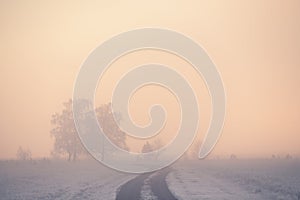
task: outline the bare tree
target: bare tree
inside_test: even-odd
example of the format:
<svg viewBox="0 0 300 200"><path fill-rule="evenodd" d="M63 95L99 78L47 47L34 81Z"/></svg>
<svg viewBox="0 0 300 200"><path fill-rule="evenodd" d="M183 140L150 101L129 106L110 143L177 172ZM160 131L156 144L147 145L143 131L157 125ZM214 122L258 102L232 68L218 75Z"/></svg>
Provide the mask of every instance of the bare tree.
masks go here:
<svg viewBox="0 0 300 200"><path fill-rule="evenodd" d="M55 138L53 154L59 155L63 155L67 154L68 160L69 161L73 160L74 161L76 160L78 155L84 152L84 149L81 143L77 134L74 122L72 108L72 100L68 100L70 101L63 103L64 107L61 113L56 113L52 116L51 123L54 127L51 131L51 135Z"/></svg>
<svg viewBox="0 0 300 200"><path fill-rule="evenodd" d="M111 104L109 103L110 104L105 104L97 108L96 107L96 112L97 118L100 124L103 131L109 138L111 140L117 145L122 148L126 147L126 143L125 142L126 136L119 128L115 121L113 113L111 109ZM120 120L120 117L119 119L116 120Z"/></svg>
<svg viewBox="0 0 300 200"><path fill-rule="evenodd" d="M72 100L70 100L64 104L63 112L54 114L51 121L53 128L51 131L51 134L55 139L53 155L62 155L67 154L69 160L76 160L78 155L86 152L77 134L73 116L72 107ZM126 143L126 134L120 130L115 121L114 116L111 110L111 104L110 103L101 106L95 110L96 115L100 125L102 129L109 139L116 145L123 149L128 150ZM82 99L75 102L77 106L82 106L79 110L83 111L80 116L80 120L89 120L90 115L93 111L92 104L87 100ZM104 147L101 152L103 160L105 150ZM86 127L87 132L89 131L89 127ZM104 142L102 141L94 141L97 142ZM90 125L86 122L87 126ZM120 116L119 118L116 120L120 120Z"/></svg>
<svg viewBox="0 0 300 200"><path fill-rule="evenodd" d="M116 120L120 121L121 120L121 116L113 113L111 107L111 103L108 103L96 108L95 112L100 125L103 131L110 141L114 143L114 144L122 149L126 150L130 150L129 149L126 143L126 134L122 131L120 129L117 124L115 120L114 115L116 116ZM101 155L102 153L102 159L104 159L105 149L104 145L102 145L102 150Z"/></svg>
<svg viewBox="0 0 300 200"><path fill-rule="evenodd" d="M16 155L18 160L22 160L23 161L27 160L31 160L31 152L28 148L27 150L23 149L20 145L17 151L17 155Z"/></svg>

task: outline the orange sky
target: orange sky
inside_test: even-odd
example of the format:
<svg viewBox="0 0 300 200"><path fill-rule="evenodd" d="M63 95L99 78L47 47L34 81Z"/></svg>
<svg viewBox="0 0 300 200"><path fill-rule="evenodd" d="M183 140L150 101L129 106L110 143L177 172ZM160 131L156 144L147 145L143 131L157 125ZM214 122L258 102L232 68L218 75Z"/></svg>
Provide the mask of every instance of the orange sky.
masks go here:
<svg viewBox="0 0 300 200"><path fill-rule="evenodd" d="M192 38L204 47L220 71L226 88L227 98L227 112L226 121L222 136L213 153L224 155L233 153L247 156L279 154L300 154L300 56L300 1L208 1L137 1L112 1L87 4L82 1L47 2L37 1L4 1L0 3L0 89L1 93L0 114L0 158L14 158L19 145L30 148L34 157L48 156L53 142L50 136L50 118L53 113L61 110L63 102L72 96L73 84L81 64L91 51L98 45L115 34L140 27L165 27L182 33ZM137 55L136 60L143 61L146 54ZM197 95L201 97L205 92L199 86ZM197 77L191 77L191 83L197 82ZM205 103L201 102L204 110L208 110ZM156 56L157 59L164 60L164 56ZM205 131L205 126L198 132Z"/></svg>

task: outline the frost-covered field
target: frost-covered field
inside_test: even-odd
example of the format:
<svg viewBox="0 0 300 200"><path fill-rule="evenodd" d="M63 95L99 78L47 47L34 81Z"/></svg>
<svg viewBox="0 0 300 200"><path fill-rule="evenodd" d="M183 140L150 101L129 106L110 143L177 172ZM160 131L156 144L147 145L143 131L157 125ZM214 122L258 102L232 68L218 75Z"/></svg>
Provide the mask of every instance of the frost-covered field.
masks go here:
<svg viewBox="0 0 300 200"><path fill-rule="evenodd" d="M111 199L115 199L117 189L122 184L134 176L133 175L123 174L107 168L92 159L88 161L80 161L69 163L65 161L38 161L28 162L6 161L0 161L0 199L3 200L12 199L16 200L21 199L103 199L107 200Z"/></svg>
<svg viewBox="0 0 300 200"><path fill-rule="evenodd" d="M190 162L178 162L172 166L173 170L168 174L167 179L168 186L172 193L180 200L196 200L209 199L216 200L220 199L225 200L287 200L300 200L300 160L295 159L291 160L207 160ZM104 200L115 199L118 188L130 179L136 177L133 175L120 173L105 167L93 160L87 161L70 162L62 161L36 161L30 162L8 161L0 161L0 199L66 199L102 199ZM142 196L151 196L152 192L148 184L144 185L141 192Z"/></svg>
<svg viewBox="0 0 300 200"><path fill-rule="evenodd" d="M185 163L178 163L173 166L174 170L168 175L167 179L168 187L178 199L195 200L209 199L216 200L220 199L225 200L231 200L235 199L240 200L256 200L260 199L265 200L300 200L300 160L277 160L207 160Z"/></svg>

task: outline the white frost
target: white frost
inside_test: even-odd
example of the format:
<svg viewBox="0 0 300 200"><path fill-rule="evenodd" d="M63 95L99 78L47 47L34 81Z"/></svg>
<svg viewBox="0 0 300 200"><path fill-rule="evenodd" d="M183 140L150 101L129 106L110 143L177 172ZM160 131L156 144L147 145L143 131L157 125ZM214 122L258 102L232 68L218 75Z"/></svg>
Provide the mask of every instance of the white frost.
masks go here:
<svg viewBox="0 0 300 200"><path fill-rule="evenodd" d="M174 169L167 177L168 187L179 200L191 200L208 199L216 200L220 199L225 200L234 200L232 199L242 200L300 200L300 164L299 160L203 160L186 163L178 163L173 167Z"/></svg>

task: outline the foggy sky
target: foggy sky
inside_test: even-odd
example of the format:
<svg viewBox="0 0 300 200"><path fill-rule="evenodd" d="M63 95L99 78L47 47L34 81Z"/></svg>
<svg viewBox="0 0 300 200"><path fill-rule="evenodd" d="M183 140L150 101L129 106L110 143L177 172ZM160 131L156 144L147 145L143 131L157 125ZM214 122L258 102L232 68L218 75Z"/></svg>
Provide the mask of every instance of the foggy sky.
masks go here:
<svg viewBox="0 0 300 200"><path fill-rule="evenodd" d="M0 87L1 94L0 111L0 158L14 158L19 145L30 148L34 157L49 156L54 141L50 136L50 123L51 115L61 111L63 102L72 97L73 85L81 64L95 47L114 35L131 29L143 27L158 27L171 29L191 37L205 49L221 73L227 93L227 112L225 125L222 136L212 154L223 155L234 153L238 155L251 156L278 154L300 154L300 56L300 1L211 1L207 2L197 1L136 1L127 2L123 1L113 1L88 4L83 1L46 2L38 1L1 1L0 6ZM209 117L209 104L200 78L194 76L192 71L185 71L186 75L194 86L204 114L203 125L199 131L200 135L204 133ZM176 64L179 70L184 64L153 53L136 54L131 60L141 61L156 59ZM109 83L113 83L115 76L123 70L115 70L115 74L107 77L105 89L109 97ZM135 97L137 102L145 102L138 109L146 108L149 102L142 98L147 91L142 92ZM166 104L173 98L164 92L157 90ZM177 128L176 111L167 132ZM146 123L145 116L137 114L136 120ZM174 102L169 105L170 110L178 108ZM106 97L97 103L102 103L110 99ZM149 88L148 93L154 93ZM149 99L154 102L158 99Z"/></svg>

